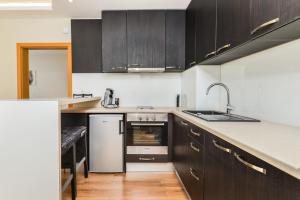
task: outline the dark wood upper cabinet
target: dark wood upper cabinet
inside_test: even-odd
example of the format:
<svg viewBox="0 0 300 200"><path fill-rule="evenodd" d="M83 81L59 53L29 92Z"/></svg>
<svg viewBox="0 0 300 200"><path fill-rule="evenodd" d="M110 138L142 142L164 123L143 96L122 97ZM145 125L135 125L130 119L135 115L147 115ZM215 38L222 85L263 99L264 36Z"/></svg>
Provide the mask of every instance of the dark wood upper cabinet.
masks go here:
<svg viewBox="0 0 300 200"><path fill-rule="evenodd" d="M298 0L281 0L280 8L281 14L281 22L283 23L287 23L292 21L296 19L299 19L300 15L300 1Z"/></svg>
<svg viewBox="0 0 300 200"><path fill-rule="evenodd" d="M220 54L247 41L250 37L250 9L249 11L250 4L250 0L217 0L217 43L216 54Z"/></svg>
<svg viewBox="0 0 300 200"><path fill-rule="evenodd" d="M165 18L165 11L153 11L149 10L147 11L127 11L127 28L128 62L128 67L149 68L165 68Z"/></svg>
<svg viewBox="0 0 300 200"><path fill-rule="evenodd" d="M103 68L103 72L127 72L127 34L126 29L127 31L126 23L127 11L103 11L102 14L102 52Z"/></svg>
<svg viewBox="0 0 300 200"><path fill-rule="evenodd" d="M250 0L250 7L251 25L251 29L250 33L252 37L256 37L261 34L268 32L275 29L276 28L280 25L280 1L282 0Z"/></svg>
<svg viewBox="0 0 300 200"><path fill-rule="evenodd" d="M216 55L216 13L217 9L216 4L216 0L193 0L197 3L195 3L196 15L196 59L197 63L201 63L203 60L208 59Z"/></svg>
<svg viewBox="0 0 300 200"><path fill-rule="evenodd" d="M185 62L186 69L187 69L197 64L196 61L196 17L196 12L195 5L196 1L194 0L189 4L189 5L186 12L186 49L185 47L186 63Z"/></svg>
<svg viewBox="0 0 300 200"><path fill-rule="evenodd" d="M102 48L101 41L102 37L101 36L102 32L101 27L101 20L95 19L89 19L87 20L71 20L72 42L72 57L73 73L100 73L102 70L102 51L101 53Z"/></svg>
<svg viewBox="0 0 300 200"><path fill-rule="evenodd" d="M183 71L185 68L185 29L186 11L184 10L170 10L166 11L166 71Z"/></svg>

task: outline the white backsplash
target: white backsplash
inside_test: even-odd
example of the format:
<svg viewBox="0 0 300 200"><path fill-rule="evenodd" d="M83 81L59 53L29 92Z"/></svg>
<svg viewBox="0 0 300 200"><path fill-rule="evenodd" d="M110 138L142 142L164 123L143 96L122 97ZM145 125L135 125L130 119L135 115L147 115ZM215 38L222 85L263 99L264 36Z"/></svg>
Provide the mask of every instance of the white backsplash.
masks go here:
<svg viewBox="0 0 300 200"><path fill-rule="evenodd" d="M210 84L220 81L220 66L196 66L182 73L182 81L181 85L182 89L182 106L188 108L195 109L208 110L206 109L219 110L220 108L220 88L213 88L208 96L206 94L206 90Z"/></svg>
<svg viewBox="0 0 300 200"><path fill-rule="evenodd" d="M233 113L256 118L267 121L295 126L300 126L300 59L299 55L300 49L300 39L292 42L263 51L219 66L196 66L186 71L182 75L182 94L184 97L184 105L188 107L199 109L218 109L222 111L226 110L226 93L224 88L216 87L211 90L209 96L206 96L205 92L210 83L221 81L229 87L231 96L231 102L234 107Z"/></svg>
<svg viewBox="0 0 300 200"><path fill-rule="evenodd" d="M299 54L300 50L300 39L292 42L261 52L252 55L232 62L227 63L221 66L221 79L231 90L232 103L235 107L234 113L236 113L261 119L296 126L300 126L300 58ZM221 94L222 98L225 98L225 94ZM223 106L226 100L222 100Z"/></svg>
<svg viewBox="0 0 300 200"><path fill-rule="evenodd" d="M120 106L138 106L142 105L144 106L167 107L172 107L176 106L176 95L181 93L181 77L180 73L176 73L134 74L114 74L101 73L97 74L73 74L73 93L92 93L96 96L103 96L106 88L110 88L114 89L115 93L115 97L120 97Z"/></svg>

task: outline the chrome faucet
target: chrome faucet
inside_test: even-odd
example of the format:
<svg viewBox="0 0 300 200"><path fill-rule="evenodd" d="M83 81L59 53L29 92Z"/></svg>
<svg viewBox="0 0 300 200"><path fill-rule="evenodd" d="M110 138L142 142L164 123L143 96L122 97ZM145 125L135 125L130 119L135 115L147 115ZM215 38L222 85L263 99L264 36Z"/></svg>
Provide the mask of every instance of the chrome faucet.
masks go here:
<svg viewBox="0 0 300 200"><path fill-rule="evenodd" d="M212 84L207 88L206 95L208 95L211 88L218 85L218 86L222 86L224 89L225 87L225 89L227 93L227 114L230 114L231 112L234 108L231 104L230 101L230 91L229 89L225 84L221 83L215 83L213 84Z"/></svg>

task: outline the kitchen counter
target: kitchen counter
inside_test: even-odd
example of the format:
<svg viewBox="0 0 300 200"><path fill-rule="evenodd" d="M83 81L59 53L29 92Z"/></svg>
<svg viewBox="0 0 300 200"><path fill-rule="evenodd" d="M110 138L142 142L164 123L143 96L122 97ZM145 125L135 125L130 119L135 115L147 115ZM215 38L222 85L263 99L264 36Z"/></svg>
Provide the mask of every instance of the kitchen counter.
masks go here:
<svg viewBox="0 0 300 200"><path fill-rule="evenodd" d="M134 107L125 107L114 109L98 108L71 108L62 110L63 113L122 113L145 112L155 112L172 113L182 118L187 121L196 125L204 129L218 137L261 159L283 171L299 179L300 179L300 133L300 128L274 123L263 121L259 123L255 122L208 122L190 115L182 112L181 109L169 107L161 108L156 108L152 110L147 109L141 110Z"/></svg>
<svg viewBox="0 0 300 200"><path fill-rule="evenodd" d="M144 113L149 113L153 112L158 113L156 112L163 113L171 113L176 109L173 107L159 107L152 109L138 109L135 107L125 107L113 108L113 109L101 107L87 108L78 108L74 107L76 108L70 108L62 109L61 112L64 113Z"/></svg>
<svg viewBox="0 0 300 200"><path fill-rule="evenodd" d="M69 97L65 98L62 98L58 99L59 103L60 106L64 108L65 106L77 104L82 104L94 102L100 102L101 98L102 97L97 97L81 98L70 98L72 97L68 98Z"/></svg>

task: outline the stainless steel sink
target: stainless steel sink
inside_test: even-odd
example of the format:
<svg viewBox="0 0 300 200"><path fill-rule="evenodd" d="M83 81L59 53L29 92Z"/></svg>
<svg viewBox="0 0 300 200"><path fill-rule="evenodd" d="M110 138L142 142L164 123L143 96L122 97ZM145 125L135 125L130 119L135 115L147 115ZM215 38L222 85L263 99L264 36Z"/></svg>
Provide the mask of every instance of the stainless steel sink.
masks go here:
<svg viewBox="0 0 300 200"><path fill-rule="evenodd" d="M182 112L189 114L207 121L218 122L260 122L260 120L255 119L237 115L231 114L229 114L222 112L207 110L201 111L189 110L185 110Z"/></svg>

